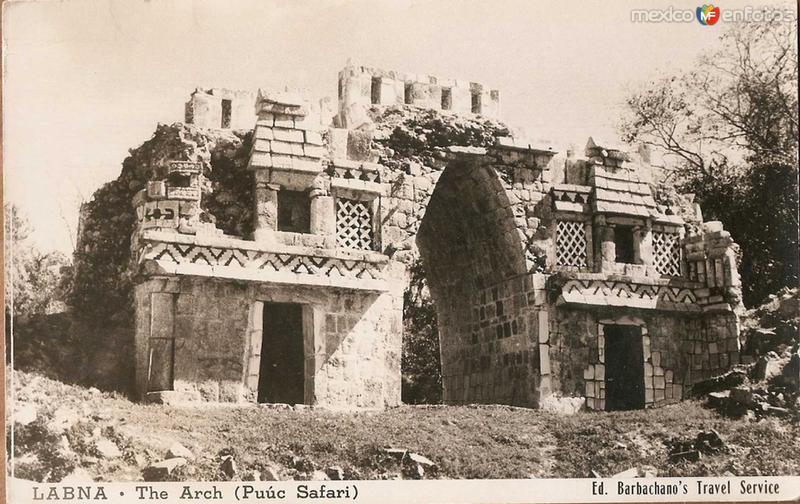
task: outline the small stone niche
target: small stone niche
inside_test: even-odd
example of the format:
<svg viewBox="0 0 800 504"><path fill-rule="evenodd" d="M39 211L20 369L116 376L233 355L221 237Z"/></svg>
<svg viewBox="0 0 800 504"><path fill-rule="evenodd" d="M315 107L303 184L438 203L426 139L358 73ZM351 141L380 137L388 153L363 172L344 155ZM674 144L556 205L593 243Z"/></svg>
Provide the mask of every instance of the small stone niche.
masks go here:
<svg viewBox="0 0 800 504"><path fill-rule="evenodd" d="M472 92L471 97L471 112L473 113L480 114L482 111L482 105L481 94L477 92Z"/></svg>
<svg viewBox="0 0 800 504"><path fill-rule="evenodd" d="M413 102L413 84L409 82L406 82L404 88L404 103L407 104L412 104Z"/></svg>
<svg viewBox="0 0 800 504"><path fill-rule="evenodd" d="M231 124L232 106L232 100L228 99L223 99L221 103L221 128L230 128Z"/></svg>
<svg viewBox="0 0 800 504"><path fill-rule="evenodd" d="M451 88L442 88L441 93L441 106L442 110L452 110L452 92Z"/></svg>
<svg viewBox="0 0 800 504"><path fill-rule="evenodd" d="M380 77L373 77L371 80L371 104L381 104L381 88L382 82Z"/></svg>
<svg viewBox="0 0 800 504"><path fill-rule="evenodd" d="M615 259L615 263L635 264L634 239L634 232L632 226L627 226L619 225L614 227Z"/></svg>

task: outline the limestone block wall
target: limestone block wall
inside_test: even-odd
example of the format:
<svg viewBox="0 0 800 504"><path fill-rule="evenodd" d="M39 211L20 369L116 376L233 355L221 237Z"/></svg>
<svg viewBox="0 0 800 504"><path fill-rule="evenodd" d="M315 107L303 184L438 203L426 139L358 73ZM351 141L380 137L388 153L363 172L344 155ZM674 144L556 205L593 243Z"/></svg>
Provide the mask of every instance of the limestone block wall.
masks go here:
<svg viewBox="0 0 800 504"><path fill-rule="evenodd" d="M688 316L684 314L621 309L613 310L590 310L551 306L548 343L552 391L565 395L586 396L588 409L605 410L605 337L603 329L604 324L636 325L642 329L643 362L646 406L659 406L685 398L694 383L725 372L738 361L736 320L732 313L701 316Z"/></svg>
<svg viewBox="0 0 800 504"><path fill-rule="evenodd" d="M202 128L227 129L252 129L256 119L255 105L256 101L256 93L252 92L233 90L218 88L207 89L196 88L185 105L185 122Z"/></svg>
<svg viewBox="0 0 800 504"><path fill-rule="evenodd" d="M683 380L682 373L685 368L685 361L680 352L681 334L685 334L687 321L677 316L623 310L608 312L552 307L549 341L551 380L553 391L565 396L585 396L588 409L606 410L606 391L605 344L604 324L632 325L641 328L642 338L645 403L646 407L662 405L680 399L683 393Z"/></svg>
<svg viewBox="0 0 800 504"><path fill-rule="evenodd" d="M239 402L256 400L262 336L258 306L265 302L289 302L303 304L304 308L305 358L305 403L331 408L378 408L400 404L400 378L402 295L401 282L390 291L381 293L248 282L239 282L208 278L183 276L179 278L153 278L137 285L135 293L136 307L136 335L137 387L141 396L152 390L181 401Z"/></svg>
<svg viewBox="0 0 800 504"><path fill-rule="evenodd" d="M692 384L722 374L738 363L740 358L739 325L737 316L731 312L708 313L702 320L694 320L686 332L687 336L683 342L683 351L687 358L686 376L685 383Z"/></svg>
<svg viewBox="0 0 800 504"><path fill-rule="evenodd" d="M550 391L566 396L585 396L589 391L584 382L584 368L591 364L599 362L597 358L597 342L598 325L596 317L591 312L567 310L557 310L552 306L547 306L549 324L546 347L542 348L543 353L546 349L549 355Z"/></svg>
<svg viewBox="0 0 800 504"><path fill-rule="evenodd" d="M447 331L468 330L469 338L449 339L450 334L445 333L442 347L444 394L445 401L450 404L489 403L534 406L538 399L537 390L539 363L535 336L531 337L530 324L535 323L528 315L525 287L525 277L521 276L481 289L473 294L471 313L462 313L456 325L454 320L447 319L452 324Z"/></svg>
<svg viewBox="0 0 800 504"><path fill-rule="evenodd" d="M654 313L645 318L647 331L647 337L643 339L643 348L645 355L645 398L647 402L651 396L647 389L652 389L652 403L657 406L682 399L689 391L689 386L694 383L687 373L689 359L684 350L685 346L684 342L693 336L695 327L700 323L701 319L694 317L688 317L663 313Z"/></svg>
<svg viewBox="0 0 800 504"><path fill-rule="evenodd" d="M338 94L339 112L336 122L339 127L355 128L368 121L366 111L371 105L413 105L432 109L450 111L458 113L474 113L496 118L500 113L500 92L479 83L450 79L443 79L428 75L404 73L348 64L339 74Z"/></svg>
<svg viewBox="0 0 800 504"><path fill-rule="evenodd" d="M544 270L547 252L551 247L553 222L548 195L550 167L558 161L551 162L554 152L532 151L499 144L488 152L484 149L469 149L466 153L460 148L453 148L447 152L441 166L423 169L418 165L408 166L405 173L382 168L381 179L389 185L390 189L385 205L389 210L381 224L384 250L412 249L416 247L415 240L424 216L429 211L428 202L446 167L451 163L458 164L467 161L484 167L487 173L494 173L492 192L502 193L503 210L497 212L496 217L508 221L508 232L516 235L512 241L519 240L518 244L525 258L527 270ZM465 192L460 198L469 201L470 197Z"/></svg>

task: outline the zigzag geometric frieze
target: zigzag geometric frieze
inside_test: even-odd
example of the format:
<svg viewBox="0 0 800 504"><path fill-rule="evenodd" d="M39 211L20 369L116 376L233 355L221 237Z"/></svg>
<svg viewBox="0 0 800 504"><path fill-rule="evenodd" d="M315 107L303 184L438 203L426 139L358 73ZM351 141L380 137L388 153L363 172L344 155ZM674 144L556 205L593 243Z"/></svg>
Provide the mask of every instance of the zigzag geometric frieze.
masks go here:
<svg viewBox="0 0 800 504"><path fill-rule="evenodd" d="M561 291L564 299L570 302L584 302L588 304L606 304L611 300L621 300L623 305L626 300L631 301L632 306L640 305L642 301L650 302L655 307L681 306L698 305L698 297L692 288L661 285L639 284L619 281L589 280L572 279L567 281L563 286ZM581 297L576 299L576 295Z"/></svg>
<svg viewBox="0 0 800 504"><path fill-rule="evenodd" d="M269 272L282 272L309 275L355 279L378 279L382 277L379 266L371 262L310 255L301 255L264 251L158 242L151 242L140 249L138 261L151 260L164 261L179 264L192 264L208 266L221 266L263 270Z"/></svg>

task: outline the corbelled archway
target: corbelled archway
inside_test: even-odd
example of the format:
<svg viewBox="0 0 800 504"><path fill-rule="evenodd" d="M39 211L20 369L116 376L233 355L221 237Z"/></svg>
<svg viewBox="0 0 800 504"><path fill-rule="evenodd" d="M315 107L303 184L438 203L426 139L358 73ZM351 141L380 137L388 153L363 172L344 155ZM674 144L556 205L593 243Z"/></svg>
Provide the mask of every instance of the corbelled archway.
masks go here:
<svg viewBox="0 0 800 504"><path fill-rule="evenodd" d="M461 159L453 162L443 172L433 192L416 239L438 315L443 381L443 399L447 403L491 402L527 405L531 397L521 373L510 371L506 354L500 350L501 340L524 333L523 322L513 317L511 306L512 301L505 282L526 273L524 247L514 223L514 217L503 185L492 167L471 159Z"/></svg>

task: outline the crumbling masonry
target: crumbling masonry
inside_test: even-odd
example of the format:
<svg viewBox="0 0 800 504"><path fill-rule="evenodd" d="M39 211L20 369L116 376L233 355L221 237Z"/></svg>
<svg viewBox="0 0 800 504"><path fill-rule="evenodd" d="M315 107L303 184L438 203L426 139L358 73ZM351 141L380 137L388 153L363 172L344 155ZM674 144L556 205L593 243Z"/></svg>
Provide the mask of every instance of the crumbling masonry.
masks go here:
<svg viewBox="0 0 800 504"><path fill-rule="evenodd" d="M370 148L353 148L363 141L371 107L422 107L446 114L499 114L499 93L477 84L389 72L349 65L339 74L339 101L336 113L287 93L196 91L187 104L186 123L212 128L254 128L249 167L253 176L254 234L244 237L225 236L201 209L201 200L211 189L205 176L209 167L196 159L173 159L156 166L146 188L133 199L139 222L132 241L136 312L136 382L141 398L165 402L196 401L312 404L332 408L378 408L399 405L402 307L407 265L420 254L438 314L445 403L500 403L536 407L558 396L586 397L586 407L601 410L640 408L680 400L692 384L738 363L739 280L736 268L736 246L718 222L704 222L696 207L657 205L651 190L652 170L641 158L590 140L581 159L502 136L492 148L452 147L441 150L436 166L386 167Z"/></svg>

